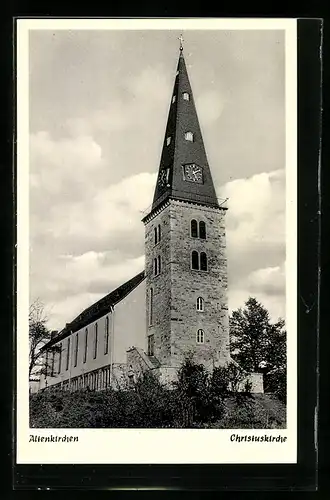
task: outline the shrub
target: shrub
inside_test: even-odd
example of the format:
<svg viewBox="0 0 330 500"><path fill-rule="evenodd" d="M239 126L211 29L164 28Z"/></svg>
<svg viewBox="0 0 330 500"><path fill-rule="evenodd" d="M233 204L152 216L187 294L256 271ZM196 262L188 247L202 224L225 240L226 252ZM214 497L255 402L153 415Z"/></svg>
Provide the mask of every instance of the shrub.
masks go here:
<svg viewBox="0 0 330 500"><path fill-rule="evenodd" d="M234 366L215 368L211 374L206 371L203 365L194 364L191 359L186 359L178 373L178 379L171 390L161 384L152 372L148 372L139 378L132 388L125 390L109 390L96 392L85 388L74 392L57 389L50 389L30 395L30 426L37 428L177 428L187 427L204 428L210 427L219 428L266 428L281 425L281 418L276 415L277 403L273 412L268 410L250 394L252 384L246 381L245 392L231 392L228 388L231 383L236 388L242 373ZM279 394L283 386L282 377L274 386Z"/></svg>
<svg viewBox="0 0 330 500"><path fill-rule="evenodd" d="M220 370L215 374L210 375L203 365L194 363L190 358L186 358L178 373L178 381L174 384L177 395L181 403L181 419L183 427L192 426L193 422L198 423L213 421L220 418L223 412L222 395L223 386L220 382Z"/></svg>
<svg viewBox="0 0 330 500"><path fill-rule="evenodd" d="M240 386L244 379L246 375L246 372L245 372L235 363L232 362L227 365L225 369L226 369L229 382L229 387L232 392L237 393L239 390Z"/></svg>
<svg viewBox="0 0 330 500"><path fill-rule="evenodd" d="M250 380L246 380L244 387L244 392L247 394L251 394L252 386L252 382Z"/></svg>
<svg viewBox="0 0 330 500"><path fill-rule="evenodd" d="M216 367L211 375L210 380L210 389L215 397L223 398L229 394L229 385L230 379L227 367Z"/></svg>
<svg viewBox="0 0 330 500"><path fill-rule="evenodd" d="M286 404L287 392L286 388L287 384L287 380L286 367L283 367L273 371L266 374L264 378L265 382L265 392L269 392L275 394L278 399Z"/></svg>

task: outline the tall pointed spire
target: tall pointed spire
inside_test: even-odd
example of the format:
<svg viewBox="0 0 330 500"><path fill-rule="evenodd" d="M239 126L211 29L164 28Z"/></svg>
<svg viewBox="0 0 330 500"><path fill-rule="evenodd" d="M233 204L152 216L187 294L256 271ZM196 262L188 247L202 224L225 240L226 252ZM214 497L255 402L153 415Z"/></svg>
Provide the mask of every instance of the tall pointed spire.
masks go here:
<svg viewBox="0 0 330 500"><path fill-rule="evenodd" d="M152 211L159 207L165 201L169 198L211 206L219 206L216 195L207 158L188 75L184 58L182 45L183 39L181 34L180 41L180 51L175 80L171 101L159 170L152 207Z"/></svg>

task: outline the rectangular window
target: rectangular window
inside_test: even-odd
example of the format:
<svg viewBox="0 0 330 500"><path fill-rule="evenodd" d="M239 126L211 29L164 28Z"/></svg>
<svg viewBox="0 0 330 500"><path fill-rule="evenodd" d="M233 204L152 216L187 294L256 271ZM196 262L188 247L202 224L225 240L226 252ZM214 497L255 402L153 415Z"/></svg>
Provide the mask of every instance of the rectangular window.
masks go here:
<svg viewBox="0 0 330 500"><path fill-rule="evenodd" d="M129 388L134 388L134 374L130 374L128 377L128 382Z"/></svg>
<svg viewBox="0 0 330 500"><path fill-rule="evenodd" d="M59 375L61 373L61 369L62 355L62 343L60 343L59 346L59 350L58 367L58 371Z"/></svg>
<svg viewBox="0 0 330 500"><path fill-rule="evenodd" d="M152 326L153 322L153 291L152 287L149 291L149 326Z"/></svg>
<svg viewBox="0 0 330 500"><path fill-rule="evenodd" d="M88 330L86 327L85 332L85 343L84 350L83 363L86 363L87 357L88 341Z"/></svg>
<svg viewBox="0 0 330 500"><path fill-rule="evenodd" d="M153 356L154 354L154 335L149 335L148 338L148 356Z"/></svg>
<svg viewBox="0 0 330 500"><path fill-rule="evenodd" d="M53 350L52 355L51 373L51 377L54 377L54 371L55 355L55 350Z"/></svg>
<svg viewBox="0 0 330 500"><path fill-rule="evenodd" d="M77 332L75 339L75 351L74 364L75 368L77 366L78 352L78 334Z"/></svg>
<svg viewBox="0 0 330 500"><path fill-rule="evenodd" d="M94 326L94 343L93 358L95 359L97 356L98 337L98 326L97 322Z"/></svg>
<svg viewBox="0 0 330 500"><path fill-rule="evenodd" d="M104 349L104 353L105 355L108 354L109 346L109 317L107 316L105 320L105 334L104 343L105 341Z"/></svg>
<svg viewBox="0 0 330 500"><path fill-rule="evenodd" d="M49 361L49 357L48 350L46 351L45 362L45 377L47 378L49 371L48 363Z"/></svg>
<svg viewBox="0 0 330 500"><path fill-rule="evenodd" d="M67 349L66 366L66 370L70 369L69 368L70 351L70 338L68 338L67 345Z"/></svg>

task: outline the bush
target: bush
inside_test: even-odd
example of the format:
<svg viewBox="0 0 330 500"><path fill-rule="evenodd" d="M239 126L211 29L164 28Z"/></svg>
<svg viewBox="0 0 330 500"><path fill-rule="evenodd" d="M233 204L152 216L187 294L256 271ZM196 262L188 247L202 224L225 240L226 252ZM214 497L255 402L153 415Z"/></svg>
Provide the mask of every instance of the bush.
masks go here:
<svg viewBox="0 0 330 500"><path fill-rule="evenodd" d="M265 386L265 392L269 392L274 394L281 401L286 403L287 393L286 387L287 385L287 379L286 368L284 367L273 371L266 374L264 378Z"/></svg>
<svg viewBox="0 0 330 500"><path fill-rule="evenodd" d="M70 428L141 428L178 427L177 417L179 412L178 408L179 404L178 400L172 392L165 389L151 373L147 374L139 380L133 389L125 391L119 390L110 390L96 392L85 389L73 392L58 390L48 390L30 395L30 417L31 427L46 428Z"/></svg>
<svg viewBox="0 0 330 500"><path fill-rule="evenodd" d="M226 381L221 381L221 375L223 375L221 369L217 369L210 375L203 365L193 363L191 359L187 358L181 367L178 373L178 381L174 384L177 395L181 403L182 426L191 427L193 422L197 423L210 422L220 418L223 413L223 398L228 390Z"/></svg>
<svg viewBox="0 0 330 500"><path fill-rule="evenodd" d="M125 390L109 390L96 392L84 388L74 392L50 389L30 395L30 426L36 428L184 428L205 428L209 427L222 428L266 428L273 425L279 426L275 416L270 416L270 412L255 400L251 393L251 384L245 383L245 393L233 392L229 390L229 386L236 387L241 375L236 366L230 366L223 368L215 368L211 374L206 371L204 366L193 363L191 359L186 359L179 371L177 381L171 390L161 384L152 372L148 372L139 378L132 388ZM282 386L279 382L276 387L279 394Z"/></svg>

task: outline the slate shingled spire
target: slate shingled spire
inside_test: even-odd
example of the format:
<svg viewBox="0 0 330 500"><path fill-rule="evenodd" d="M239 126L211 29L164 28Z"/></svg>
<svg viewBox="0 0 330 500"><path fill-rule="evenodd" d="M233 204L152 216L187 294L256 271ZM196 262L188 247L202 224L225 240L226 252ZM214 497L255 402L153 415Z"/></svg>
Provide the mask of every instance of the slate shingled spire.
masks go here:
<svg viewBox="0 0 330 500"><path fill-rule="evenodd" d="M170 198L215 207L219 207L206 154L189 79L183 54L182 44L180 46L180 52L174 86L171 101L159 170L152 207L152 212ZM194 182L185 175L187 167L194 170L202 168L202 179L199 178L199 182Z"/></svg>

